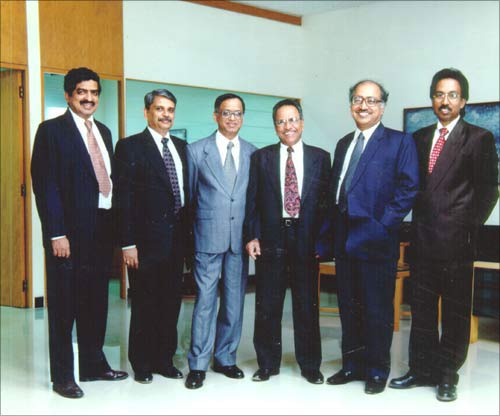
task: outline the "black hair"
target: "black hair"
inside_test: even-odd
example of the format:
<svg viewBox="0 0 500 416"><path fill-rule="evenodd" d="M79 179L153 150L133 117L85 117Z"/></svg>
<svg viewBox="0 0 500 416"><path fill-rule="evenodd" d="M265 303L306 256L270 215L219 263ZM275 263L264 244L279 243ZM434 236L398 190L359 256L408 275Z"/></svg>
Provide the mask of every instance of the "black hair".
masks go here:
<svg viewBox="0 0 500 416"><path fill-rule="evenodd" d="M239 95L232 93L226 93L217 97L214 104L214 113L218 113L220 106L221 105L223 101L230 99L237 99L241 101L243 113L245 113L245 105L244 101Z"/></svg>
<svg viewBox="0 0 500 416"><path fill-rule="evenodd" d="M83 66L78 68L74 68L68 71L64 78L64 90L67 94L71 96L76 87L80 82L92 80L97 82L98 86L98 94L100 94L102 89L101 88L100 78L98 74L92 70Z"/></svg>
<svg viewBox="0 0 500 416"><path fill-rule="evenodd" d="M303 112L302 108L300 104L297 100L291 99L283 99L274 105L272 113L273 121L276 121L276 114L279 108L283 107L284 106L292 106L296 108L299 113L300 118L302 121L303 117Z"/></svg>

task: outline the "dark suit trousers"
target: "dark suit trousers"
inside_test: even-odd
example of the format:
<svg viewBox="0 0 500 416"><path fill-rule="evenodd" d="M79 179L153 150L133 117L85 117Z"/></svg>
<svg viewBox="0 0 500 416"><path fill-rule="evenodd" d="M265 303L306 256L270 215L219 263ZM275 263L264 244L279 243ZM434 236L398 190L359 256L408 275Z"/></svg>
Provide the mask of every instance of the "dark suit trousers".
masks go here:
<svg viewBox="0 0 500 416"><path fill-rule="evenodd" d="M256 294L254 343L259 367L276 369L280 368L282 353L282 341L281 324L288 277L291 285L293 314L295 353L297 362L302 370L318 370L321 363L321 346L317 292L317 283L318 263L313 254L297 253L297 238L296 225L289 227L282 226L280 232L280 246L275 248L267 248L261 243L262 255L256 260Z"/></svg>
<svg viewBox="0 0 500 416"><path fill-rule="evenodd" d="M409 365L411 370L418 374L434 376L438 381L445 377L453 378L466 359L469 344L472 295L472 287L473 265L471 261L458 261L446 263L419 260L411 264L411 304L412 320L409 350ZM441 337L438 328L438 307L439 295L442 299Z"/></svg>
<svg viewBox="0 0 500 416"><path fill-rule="evenodd" d="M74 380L74 359L72 341L73 322L76 321L80 376L94 375L110 368L103 353L103 348L105 337L108 306L108 285L112 267L112 248L111 217L109 211L98 210L95 239L92 247L80 247L69 237L71 256L67 259L61 259L53 256L51 249L46 251L47 293L49 324L49 345L51 381L61 383ZM91 255L83 255L84 251Z"/></svg>
<svg viewBox="0 0 500 416"><path fill-rule="evenodd" d="M128 269L131 294L131 316L129 334L129 360L134 371L151 371L172 365L172 359L176 352L178 340L177 331L177 325L182 297L182 284L184 249L184 244L179 243L184 241L183 228L177 223L174 232L172 250L168 256L160 256L154 257L138 248L139 266L137 270Z"/></svg>
<svg viewBox="0 0 500 416"><path fill-rule="evenodd" d="M336 216L337 238L335 242L336 246L336 273L338 292L338 299L342 330L342 345L343 369L360 373L369 377L379 376L387 380L390 370L390 352L393 334L394 310L393 303L397 265L397 260L361 260L348 256L342 248L345 244L348 231L346 218L336 210Z"/></svg>

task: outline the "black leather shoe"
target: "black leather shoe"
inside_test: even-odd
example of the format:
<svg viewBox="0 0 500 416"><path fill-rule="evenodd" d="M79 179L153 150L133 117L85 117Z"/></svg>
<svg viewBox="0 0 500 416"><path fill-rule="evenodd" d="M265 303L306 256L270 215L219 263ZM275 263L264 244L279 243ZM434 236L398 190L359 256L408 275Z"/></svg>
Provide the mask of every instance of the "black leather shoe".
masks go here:
<svg viewBox="0 0 500 416"><path fill-rule="evenodd" d="M135 381L140 383L143 384L148 384L152 383L153 379L153 376L151 372L147 371L136 371L134 375L134 377Z"/></svg>
<svg viewBox="0 0 500 416"><path fill-rule="evenodd" d="M450 402L448 401L453 401L457 399L457 395L456 384L448 383L442 383L438 385L437 394L436 396L439 401Z"/></svg>
<svg viewBox="0 0 500 416"><path fill-rule="evenodd" d="M360 381L365 379L353 371L347 371L343 369L342 369L327 379L326 383L330 385L339 385L346 384L353 381Z"/></svg>
<svg viewBox="0 0 500 416"><path fill-rule="evenodd" d="M389 387L396 389L407 389L415 387L433 386L437 383L432 383L431 377L420 376L415 374L409 371L408 373L401 377L397 378L393 378L390 382Z"/></svg>
<svg viewBox="0 0 500 416"><path fill-rule="evenodd" d="M191 370L188 375L185 384L186 388L191 389L197 389L203 386L203 381L205 378L205 371L195 370Z"/></svg>
<svg viewBox="0 0 500 416"><path fill-rule="evenodd" d="M80 376L80 381L84 382L91 381L114 381L123 380L128 377L128 373L123 371L110 369L99 374L88 376Z"/></svg>
<svg viewBox="0 0 500 416"><path fill-rule="evenodd" d="M257 382L261 381L265 381L269 380L270 376L278 375L280 371L277 369L259 368L254 374L252 378L252 381L257 381Z"/></svg>
<svg viewBox="0 0 500 416"><path fill-rule="evenodd" d="M53 391L66 398L70 398L74 399L83 397L84 393L80 388L74 381L72 381L65 383L53 383Z"/></svg>
<svg viewBox="0 0 500 416"><path fill-rule="evenodd" d="M375 377L371 377L367 378L365 386L365 393L368 394L377 394L383 392L385 388L386 384L386 379L383 378L379 376L373 376Z"/></svg>
<svg viewBox="0 0 500 416"><path fill-rule="evenodd" d="M170 366L166 367L154 370L154 372L163 376L164 377L174 379L182 379L183 375L181 371L176 368L175 366Z"/></svg>
<svg viewBox="0 0 500 416"><path fill-rule="evenodd" d="M316 384L323 384L324 380L323 374L318 370L302 370L301 373L302 377L304 377L309 383Z"/></svg>
<svg viewBox="0 0 500 416"><path fill-rule="evenodd" d="M242 370L235 365L225 366L214 365L213 367L213 371L224 374L227 377L235 379L239 379L244 378L244 374Z"/></svg>

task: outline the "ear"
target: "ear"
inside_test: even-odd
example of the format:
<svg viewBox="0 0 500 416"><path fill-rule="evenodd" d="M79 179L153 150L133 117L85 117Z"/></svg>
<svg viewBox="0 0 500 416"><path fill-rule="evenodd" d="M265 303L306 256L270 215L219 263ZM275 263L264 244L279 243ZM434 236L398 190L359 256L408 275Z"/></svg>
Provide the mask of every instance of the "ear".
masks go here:
<svg viewBox="0 0 500 416"><path fill-rule="evenodd" d="M144 117L147 121L147 115L148 109L144 108Z"/></svg>
<svg viewBox="0 0 500 416"><path fill-rule="evenodd" d="M213 115L213 119L217 124L218 122L218 113L214 112Z"/></svg>

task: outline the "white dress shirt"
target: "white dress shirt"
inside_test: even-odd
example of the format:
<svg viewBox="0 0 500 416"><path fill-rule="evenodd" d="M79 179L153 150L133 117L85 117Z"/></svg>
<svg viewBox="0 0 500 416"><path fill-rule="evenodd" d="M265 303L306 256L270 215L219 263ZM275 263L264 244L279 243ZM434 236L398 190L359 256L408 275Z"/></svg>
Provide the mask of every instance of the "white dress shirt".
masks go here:
<svg viewBox="0 0 500 416"><path fill-rule="evenodd" d="M238 135L231 140L227 139L220 131L216 131L216 143L221 159L223 166L225 161L227 152L227 146L230 141L234 144L233 148L231 150L235 164L236 169L237 173L239 169L239 165L240 143Z"/></svg>

